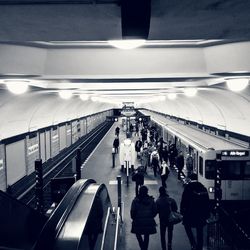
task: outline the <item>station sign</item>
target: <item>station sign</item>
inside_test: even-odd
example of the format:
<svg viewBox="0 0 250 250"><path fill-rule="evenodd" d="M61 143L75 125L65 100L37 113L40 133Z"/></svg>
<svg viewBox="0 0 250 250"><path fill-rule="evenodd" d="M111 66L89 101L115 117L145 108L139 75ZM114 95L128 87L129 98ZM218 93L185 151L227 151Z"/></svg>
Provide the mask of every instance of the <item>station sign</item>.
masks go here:
<svg viewBox="0 0 250 250"><path fill-rule="evenodd" d="M225 151L221 151L221 156L228 157L244 157L249 155L249 151L241 150L229 150Z"/></svg>

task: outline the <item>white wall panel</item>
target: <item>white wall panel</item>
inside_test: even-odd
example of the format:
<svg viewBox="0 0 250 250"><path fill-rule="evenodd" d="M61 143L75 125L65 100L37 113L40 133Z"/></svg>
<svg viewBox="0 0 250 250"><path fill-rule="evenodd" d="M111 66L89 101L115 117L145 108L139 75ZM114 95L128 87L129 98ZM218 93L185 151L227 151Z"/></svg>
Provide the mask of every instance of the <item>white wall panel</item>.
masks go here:
<svg viewBox="0 0 250 250"><path fill-rule="evenodd" d="M51 158L51 131L49 130L48 129L45 133L46 149L46 161Z"/></svg>
<svg viewBox="0 0 250 250"><path fill-rule="evenodd" d="M33 172L35 167L35 163L34 165L35 160L39 159L40 158L39 153L39 142L38 133L35 137L29 138L27 135L26 140L27 148L26 150L27 154L26 158L27 156L27 174L29 174Z"/></svg>
<svg viewBox="0 0 250 250"><path fill-rule="evenodd" d="M0 144L0 190L1 190L5 191L6 189L6 175L5 158L4 145L2 144Z"/></svg>
<svg viewBox="0 0 250 250"><path fill-rule="evenodd" d="M64 124L63 126L59 126L59 144L60 142L59 149L60 151L64 149L66 146L66 127Z"/></svg>
<svg viewBox="0 0 250 250"><path fill-rule="evenodd" d="M7 185L11 185L13 184L26 175L26 171L25 152L25 140L21 140L17 142L16 142L6 145L6 159L7 179Z"/></svg>
<svg viewBox="0 0 250 250"><path fill-rule="evenodd" d="M45 132L43 132L39 134L40 140L39 139L40 145L40 157L42 160L42 162L45 162L46 160L46 148L45 143L46 141L45 136Z"/></svg>
<svg viewBox="0 0 250 250"><path fill-rule="evenodd" d="M51 132L51 157L52 157L56 156L59 152L59 139L60 139L59 137L58 128L54 129L52 129Z"/></svg>
<svg viewBox="0 0 250 250"><path fill-rule="evenodd" d="M66 126L66 146L69 147L71 145L72 141L72 136L71 125L69 122Z"/></svg>

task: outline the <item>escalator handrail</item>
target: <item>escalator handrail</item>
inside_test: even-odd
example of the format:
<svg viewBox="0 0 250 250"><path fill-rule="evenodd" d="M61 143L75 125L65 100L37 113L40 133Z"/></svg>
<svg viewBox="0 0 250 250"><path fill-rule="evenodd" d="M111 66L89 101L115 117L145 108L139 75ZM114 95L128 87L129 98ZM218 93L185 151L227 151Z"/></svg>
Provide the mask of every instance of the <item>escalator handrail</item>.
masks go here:
<svg viewBox="0 0 250 250"><path fill-rule="evenodd" d="M107 231L108 224L110 213L110 207L108 207L107 215L106 216L104 228L102 237L101 248L100 250L103 250L104 249L104 245Z"/></svg>
<svg viewBox="0 0 250 250"><path fill-rule="evenodd" d="M121 220L120 215L120 208L119 206L117 210L116 225L115 235L114 246L114 250L117 250L118 233L120 221Z"/></svg>
<svg viewBox="0 0 250 250"><path fill-rule="evenodd" d="M82 191L88 187L90 185L96 182L92 179L83 179L85 180L80 180L75 183L74 183L58 206L52 214L43 228L37 241L33 247L34 250L38 250L39 249L43 250L47 248L44 245L47 241L49 245L50 244L49 242L54 240L54 239L60 230L64 223L74 206L78 198Z"/></svg>

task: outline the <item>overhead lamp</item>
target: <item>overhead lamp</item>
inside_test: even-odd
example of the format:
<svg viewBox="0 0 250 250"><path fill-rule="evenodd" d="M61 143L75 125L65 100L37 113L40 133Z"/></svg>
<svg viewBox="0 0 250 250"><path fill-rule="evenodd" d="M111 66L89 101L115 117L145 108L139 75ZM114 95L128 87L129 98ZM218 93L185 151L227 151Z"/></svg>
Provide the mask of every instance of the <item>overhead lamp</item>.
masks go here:
<svg viewBox="0 0 250 250"><path fill-rule="evenodd" d="M94 96L92 96L91 99L93 102L97 102L98 101L98 97Z"/></svg>
<svg viewBox="0 0 250 250"><path fill-rule="evenodd" d="M197 89L195 88L185 88L184 90L184 94L189 97L194 97L196 95L197 91Z"/></svg>
<svg viewBox="0 0 250 250"><path fill-rule="evenodd" d="M85 101L89 99L89 96L86 94L80 94L80 96L79 96L82 101Z"/></svg>
<svg viewBox="0 0 250 250"><path fill-rule="evenodd" d="M176 93L170 93L167 95L168 99L172 100L176 99L177 96Z"/></svg>
<svg viewBox="0 0 250 250"><path fill-rule="evenodd" d="M59 92L59 96L63 99L67 100L71 98L72 96L72 91L68 90L62 90L60 91Z"/></svg>
<svg viewBox="0 0 250 250"><path fill-rule="evenodd" d="M143 39L129 39L127 40L109 40L108 43L113 46L120 49L127 50L133 49L141 46L147 41Z"/></svg>
<svg viewBox="0 0 250 250"><path fill-rule="evenodd" d="M160 96L159 95L157 99L160 101L165 101L166 97L167 96L161 95Z"/></svg>
<svg viewBox="0 0 250 250"><path fill-rule="evenodd" d="M12 93L17 95L25 93L28 89L29 83L28 85L29 81L15 80L6 80L4 81L9 91L12 92Z"/></svg>
<svg viewBox="0 0 250 250"><path fill-rule="evenodd" d="M249 79L241 78L237 78L239 79L227 79L226 81L228 88L232 91L238 92L243 90L247 87L249 83Z"/></svg>

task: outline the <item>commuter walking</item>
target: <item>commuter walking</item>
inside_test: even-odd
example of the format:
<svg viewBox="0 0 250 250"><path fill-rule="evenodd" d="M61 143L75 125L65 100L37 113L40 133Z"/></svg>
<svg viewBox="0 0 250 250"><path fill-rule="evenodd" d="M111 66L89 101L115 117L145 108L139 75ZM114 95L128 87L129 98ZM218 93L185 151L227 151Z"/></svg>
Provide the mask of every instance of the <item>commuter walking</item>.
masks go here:
<svg viewBox="0 0 250 250"><path fill-rule="evenodd" d="M115 153L118 153L119 145L119 140L118 136L114 139L113 144L113 146L115 150Z"/></svg>
<svg viewBox="0 0 250 250"><path fill-rule="evenodd" d="M178 180L181 180L181 172L184 176L183 172L184 164L184 157L182 153L182 151L180 151L180 152L176 159L176 165L178 169Z"/></svg>
<svg viewBox="0 0 250 250"><path fill-rule="evenodd" d="M175 160L177 159L175 159L178 154L178 152L176 148L176 145L175 144L171 144L169 147L169 157L170 167L173 167L175 164Z"/></svg>
<svg viewBox="0 0 250 250"><path fill-rule="evenodd" d="M160 159L161 164L163 160L163 158L164 144L168 144L163 140L162 136L159 140L158 144L157 142L158 147L158 151Z"/></svg>
<svg viewBox="0 0 250 250"><path fill-rule="evenodd" d="M143 166L139 166L134 172L132 175L132 181L135 181L135 194L137 197L139 193L139 189L143 184L144 186L144 168Z"/></svg>
<svg viewBox="0 0 250 250"><path fill-rule="evenodd" d="M197 181L197 175L193 173L190 177L191 181L186 186L183 192L180 207L180 211L183 216L183 224L191 245L191 248L197 250L202 250L203 246L203 227L206 225L206 221L209 217L209 198L207 190L201 183ZM197 239L196 241L191 228L195 228L196 230Z"/></svg>
<svg viewBox="0 0 250 250"><path fill-rule="evenodd" d="M160 196L159 197L156 201L157 213L159 214L160 226L160 230L161 242L162 250L166 250L166 238L165 240L166 229L168 229L168 250L172 250L172 245L173 231L174 225L170 223L168 219L169 217L170 212L172 211L176 212L178 209L176 202L173 198L170 198L166 191L167 190L163 187L159 187L159 192Z"/></svg>
<svg viewBox="0 0 250 250"><path fill-rule="evenodd" d="M168 151L167 146L164 146L162 153L162 157L163 161L166 161L164 162L168 163Z"/></svg>
<svg viewBox="0 0 250 250"><path fill-rule="evenodd" d="M139 155L141 151L142 143L141 139L139 137L135 144L135 151L137 152L137 156L139 159Z"/></svg>
<svg viewBox="0 0 250 250"><path fill-rule="evenodd" d="M160 173L161 173L162 186L166 188L167 187L166 182L167 179L170 172L169 168L166 162L164 160L161 165Z"/></svg>
<svg viewBox="0 0 250 250"><path fill-rule="evenodd" d="M148 148L146 147L144 147L141 155L141 163L144 168L145 175L146 173L147 175L147 169L150 156L148 152Z"/></svg>
<svg viewBox="0 0 250 250"><path fill-rule="evenodd" d="M156 178L157 171L159 168L159 155L156 149L151 153L150 160L151 166L153 167L154 175Z"/></svg>
<svg viewBox="0 0 250 250"><path fill-rule="evenodd" d="M119 137L120 128L117 126L115 130L115 135Z"/></svg>
<svg viewBox="0 0 250 250"><path fill-rule="evenodd" d="M132 226L131 233L136 234L137 239L141 250L146 250L148 249L149 241L149 235L157 233L156 232L156 223L154 219L157 213L156 204L153 197L148 195L148 188L145 186L141 186L139 190L139 193L137 197L135 197L132 203L130 213L132 220Z"/></svg>

